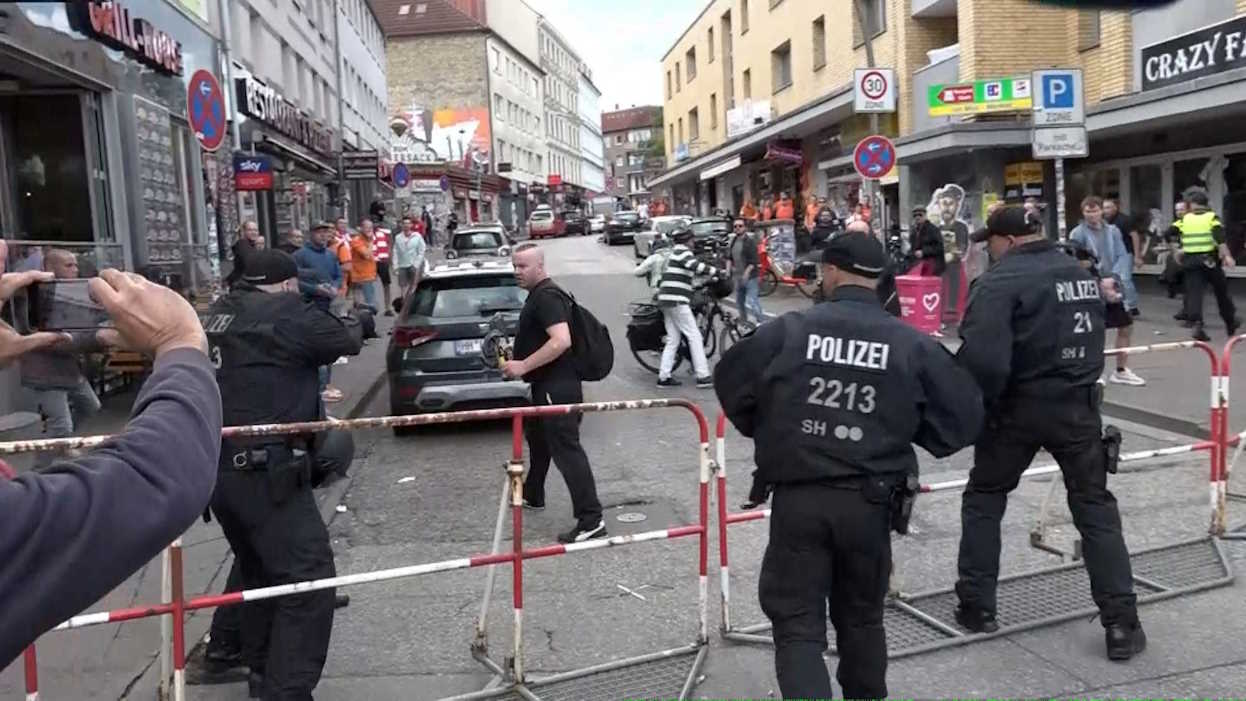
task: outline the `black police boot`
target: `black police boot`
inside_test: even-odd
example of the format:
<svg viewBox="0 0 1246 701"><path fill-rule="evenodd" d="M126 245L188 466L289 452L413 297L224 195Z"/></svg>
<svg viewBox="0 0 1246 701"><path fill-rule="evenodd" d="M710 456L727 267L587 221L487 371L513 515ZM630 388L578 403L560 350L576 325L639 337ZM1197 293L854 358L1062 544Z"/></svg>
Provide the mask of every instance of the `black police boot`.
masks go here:
<svg viewBox="0 0 1246 701"><path fill-rule="evenodd" d="M247 679L247 670L239 652L230 650L216 650L208 648L201 648L189 656L185 664L186 683L190 685L214 685L240 682Z"/></svg>
<svg viewBox="0 0 1246 701"><path fill-rule="evenodd" d="M999 627L995 615L976 608L972 608L959 605L955 611L955 619L958 624L973 633L993 633L998 631Z"/></svg>
<svg viewBox="0 0 1246 701"><path fill-rule="evenodd" d="M1200 322L1195 322L1192 327L1192 338L1197 341L1208 342L1211 340L1209 336L1206 332L1202 323Z"/></svg>
<svg viewBox="0 0 1246 701"><path fill-rule="evenodd" d="M1117 623L1105 627L1105 637L1108 659L1114 661L1126 661L1145 650L1147 642L1146 635L1140 623L1135 622L1131 625Z"/></svg>
<svg viewBox="0 0 1246 701"><path fill-rule="evenodd" d="M1234 318L1231 324L1227 324L1227 332L1229 337L1232 337L1236 335L1241 325L1241 318Z"/></svg>

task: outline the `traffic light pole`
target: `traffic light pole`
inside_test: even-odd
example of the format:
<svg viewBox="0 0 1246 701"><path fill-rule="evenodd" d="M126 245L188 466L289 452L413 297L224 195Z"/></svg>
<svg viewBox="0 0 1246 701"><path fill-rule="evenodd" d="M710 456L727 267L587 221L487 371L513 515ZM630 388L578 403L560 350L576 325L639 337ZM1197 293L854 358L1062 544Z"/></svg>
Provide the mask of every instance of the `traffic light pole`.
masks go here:
<svg viewBox="0 0 1246 701"><path fill-rule="evenodd" d="M865 0L854 0L859 27L863 37L866 56L867 68L876 68L875 57L872 42L872 24L866 20L868 8ZM870 221L871 227L881 239L885 241L879 225L881 218L881 208L876 200L879 189L877 180L869 179L863 179L862 192L871 212ZM870 112L870 135L879 135L879 118L877 112Z"/></svg>

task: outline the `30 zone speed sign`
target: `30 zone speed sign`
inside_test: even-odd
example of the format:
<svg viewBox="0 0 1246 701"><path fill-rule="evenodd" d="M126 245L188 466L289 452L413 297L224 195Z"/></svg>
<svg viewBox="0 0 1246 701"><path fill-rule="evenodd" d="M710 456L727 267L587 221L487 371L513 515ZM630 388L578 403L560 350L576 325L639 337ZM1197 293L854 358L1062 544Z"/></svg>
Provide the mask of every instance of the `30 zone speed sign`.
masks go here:
<svg viewBox="0 0 1246 701"><path fill-rule="evenodd" d="M854 105L856 113L887 113L896 111L896 87L894 70L889 68L874 68L870 69L856 69L854 84Z"/></svg>

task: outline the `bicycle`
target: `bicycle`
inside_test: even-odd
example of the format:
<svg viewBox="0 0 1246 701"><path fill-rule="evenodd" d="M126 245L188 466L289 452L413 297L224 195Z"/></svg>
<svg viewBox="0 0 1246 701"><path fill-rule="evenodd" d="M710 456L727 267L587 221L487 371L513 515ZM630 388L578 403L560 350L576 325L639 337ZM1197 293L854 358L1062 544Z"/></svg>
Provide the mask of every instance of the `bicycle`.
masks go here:
<svg viewBox="0 0 1246 701"><path fill-rule="evenodd" d="M761 274L759 296L764 297L769 296L781 285L794 287L802 293L806 298L812 298L820 285L815 269L814 276L810 277L797 274L797 270L801 267L799 262L791 265L773 259L769 253L770 242L777 236L777 232L771 232L765 236L763 243L759 247Z"/></svg>
<svg viewBox="0 0 1246 701"><path fill-rule="evenodd" d="M706 359L712 358L721 344L723 352L741 338L749 329L722 307L719 295L727 293L730 283L715 277L695 287L692 306L703 341ZM652 302L632 302L629 307L630 319L627 334L630 350L640 366L655 374L659 373L660 362L666 339L665 327L660 308ZM691 364L691 354L687 339L682 337L671 372L681 366L685 359ZM723 325L720 332L717 323Z"/></svg>

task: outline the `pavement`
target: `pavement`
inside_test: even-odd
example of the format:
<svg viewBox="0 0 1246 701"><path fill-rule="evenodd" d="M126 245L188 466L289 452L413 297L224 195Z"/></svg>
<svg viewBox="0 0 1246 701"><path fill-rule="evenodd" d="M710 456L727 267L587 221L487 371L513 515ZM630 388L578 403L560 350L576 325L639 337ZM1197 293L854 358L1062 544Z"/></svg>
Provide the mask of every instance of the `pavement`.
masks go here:
<svg viewBox="0 0 1246 701"><path fill-rule="evenodd" d="M1147 605L1140 611L1151 645L1137 660L1123 665L1105 661L1099 622L1082 619L890 662L888 679L892 698L1237 696L1246 686L1244 591L1240 584ZM489 552L511 435L506 423L430 427L400 438L387 431L359 432L352 475L324 497L339 574L465 557ZM529 676L537 677L691 643L696 633L697 553L695 538L647 542L525 562L525 661ZM351 587L351 606L337 612L329 657L316 699L432 699L481 689L497 681L468 654L485 586L485 569L469 569ZM581 430L612 536L694 523L698 512L696 427L689 414L678 408L585 415ZM612 376L585 386L586 401L682 396L701 404L711 420L718 407L712 391L685 387L663 391L630 355L625 336L627 303L649 296L644 281L631 275L631 251L583 237L543 241L551 274L610 327L616 354ZM150 621L56 635L41 663L48 698L153 698L155 676L150 669L158 626ZM1120 501L1127 541L1132 551L1201 536L1207 522L1207 457L1195 454L1131 463L1110 481ZM1157 416L1197 421L1198 397L1206 403L1206 378L1195 360L1174 352L1136 369L1152 383L1146 388L1112 388L1113 397L1136 402L1148 415L1112 419L1125 432L1125 451L1190 443L1189 424L1155 425ZM959 494L948 491L921 496L910 536L895 538L896 584L905 593L942 588L953 583L959 531ZM710 576L710 648L694 698L774 698L778 695L770 649L722 641L717 634L718 576ZM1028 533L1051 480L1028 480L1014 494L1004 524L1002 571L1008 574L1059 564L1059 557L1028 547ZM756 602L756 583L767 527L754 522L730 528L733 619L739 625L765 621ZM525 514L525 546L545 545L571 524L569 497L556 470L547 481L547 510ZM490 653L498 661L510 653L512 579L503 565L487 610ZM187 587L194 593L219 590L228 560L206 548L215 527L207 525L186 560L196 572ZM730 430L727 439L728 504L742 502L752 461L752 443ZM968 450L940 461L919 451L924 483L964 477L971 464ZM1075 536L1067 510L1057 499L1048 538L1067 549ZM245 686L190 687L190 699L245 700ZM158 599L155 571L116 596L125 601ZM387 389L383 383L355 411L377 416L388 412ZM626 695L627 689L581 689L563 698L612 700ZM11 668L0 675L0 699L18 696L21 674ZM1246 568L1246 541L1225 541L1224 548L1240 569ZM1171 317L1160 299L1143 301L1144 319ZM374 343L358 361L377 377L381 366L365 359L381 346ZM1186 337L1157 323L1162 341ZM715 569L717 538L710 537L711 570ZM1246 519L1240 505L1233 505L1234 525ZM774 311L785 301L778 296L763 301ZM206 615L192 621L197 636L206 625ZM509 526L502 547L511 548Z"/></svg>

